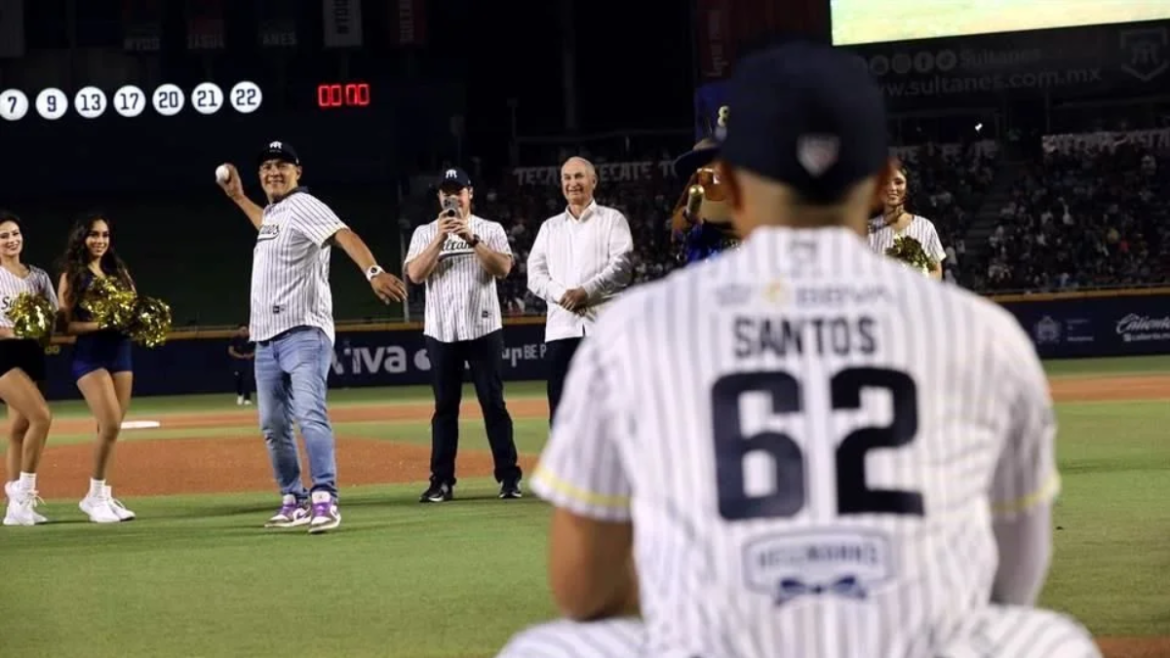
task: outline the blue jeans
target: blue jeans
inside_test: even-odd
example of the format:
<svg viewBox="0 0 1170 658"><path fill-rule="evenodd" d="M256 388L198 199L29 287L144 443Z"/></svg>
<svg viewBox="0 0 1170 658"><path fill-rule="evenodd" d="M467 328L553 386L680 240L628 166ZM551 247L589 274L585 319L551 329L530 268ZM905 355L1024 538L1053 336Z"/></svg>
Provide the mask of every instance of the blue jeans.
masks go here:
<svg viewBox="0 0 1170 658"><path fill-rule="evenodd" d="M312 491L327 491L337 498L335 450L335 441L326 406L327 380L333 357L332 345L324 332L317 327L296 327L269 340L257 343L254 361L256 390L261 431L265 439L277 484L282 495L292 494L301 502L309 497L301 481L301 467L293 430L293 419L297 423L304 441L312 477Z"/></svg>

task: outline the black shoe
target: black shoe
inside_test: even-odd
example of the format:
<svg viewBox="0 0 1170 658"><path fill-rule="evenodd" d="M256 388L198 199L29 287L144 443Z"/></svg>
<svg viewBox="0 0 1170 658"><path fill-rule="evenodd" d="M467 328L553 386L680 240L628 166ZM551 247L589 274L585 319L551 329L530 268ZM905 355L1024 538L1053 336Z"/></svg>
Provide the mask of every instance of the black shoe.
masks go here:
<svg viewBox="0 0 1170 658"><path fill-rule="evenodd" d="M420 503L432 503L448 501L452 499L453 495L453 490L451 486L445 483L432 482L430 486L421 496L419 500Z"/></svg>
<svg viewBox="0 0 1170 658"><path fill-rule="evenodd" d="M517 499L522 498L522 491L518 480L508 480L503 482L499 495L499 498L504 499Z"/></svg>

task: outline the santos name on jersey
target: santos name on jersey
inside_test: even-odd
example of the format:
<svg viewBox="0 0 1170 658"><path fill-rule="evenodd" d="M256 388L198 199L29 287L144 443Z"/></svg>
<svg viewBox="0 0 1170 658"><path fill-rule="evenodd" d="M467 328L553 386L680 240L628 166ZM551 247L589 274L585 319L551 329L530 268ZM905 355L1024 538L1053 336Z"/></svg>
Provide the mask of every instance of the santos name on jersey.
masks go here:
<svg viewBox="0 0 1170 658"><path fill-rule="evenodd" d="M571 512L602 520L633 521L642 610L650 655L825 656L925 656L955 635L968 613L987 607L998 561L991 510L1011 514L1055 495L1058 484L1051 448L1055 427L1043 372L1027 337L1007 311L959 289L940 285L868 249L865 239L845 229L761 228L737 250L636 290L615 304L575 359L562 410L532 482L536 493Z"/></svg>

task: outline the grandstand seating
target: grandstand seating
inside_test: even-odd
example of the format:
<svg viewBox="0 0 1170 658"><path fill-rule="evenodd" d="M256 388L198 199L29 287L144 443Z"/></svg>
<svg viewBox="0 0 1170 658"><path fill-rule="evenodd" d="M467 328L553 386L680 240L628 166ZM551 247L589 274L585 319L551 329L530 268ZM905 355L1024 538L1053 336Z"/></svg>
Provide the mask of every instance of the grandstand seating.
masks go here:
<svg viewBox="0 0 1170 658"><path fill-rule="evenodd" d="M1170 197L1170 130L1047 137L1045 148L1032 150L1033 158L1003 151L992 141L898 147L893 150L909 167L911 188L910 209L934 221L947 251L946 278L952 283L985 293L1064 290L1090 287L1146 285L1170 281L1170 213L1164 200ZM555 180L507 173L477 188L475 213L503 223L517 259L513 273L498 286L505 314L543 314L545 305L526 290L525 261L541 222L564 209L564 202ZM620 208L630 220L637 252L636 283L661 277L678 265L670 258L668 216L682 184L659 167L650 167L649 174L633 180L602 180L597 191L598 202ZM422 313L422 290L416 286L412 292L412 313ZM608 159L592 155L599 164Z"/></svg>

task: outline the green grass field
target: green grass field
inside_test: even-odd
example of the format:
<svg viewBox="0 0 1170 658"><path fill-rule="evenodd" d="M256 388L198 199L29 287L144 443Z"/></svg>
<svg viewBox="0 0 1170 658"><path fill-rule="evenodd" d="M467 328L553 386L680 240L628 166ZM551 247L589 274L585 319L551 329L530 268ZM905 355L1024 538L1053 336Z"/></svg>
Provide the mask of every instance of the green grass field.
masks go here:
<svg viewBox="0 0 1170 658"><path fill-rule="evenodd" d="M547 506L536 499L497 501L494 481L461 479L457 502L427 507L416 502L422 484L344 488L343 528L324 537L259 528L274 506L271 493L137 498L129 502L140 519L111 527L86 523L73 499L49 500L40 510L57 522L36 528L0 528L0 657L35 657L286 656L488 658L517 630L555 615L545 582ZM1170 439L1170 405L1165 402L1061 403L1059 457L1065 489L1058 505L1055 558L1042 604L1077 615L1096 635L1158 635L1170 632L1164 575L1170 564L1166 531L1170 523ZM1048 364L1056 377L1170 372L1170 358L1087 361ZM237 410L230 396L136 399L133 416ZM378 439L429 441L426 422L380 423L345 423L338 433ZM427 389L364 390L332 392L331 407L431 400ZM534 454L541 447L548 424L538 419L517 421L516 436L522 450ZM508 384L509 400L543 395L543 384ZM125 441L172 438L175 430L126 431ZM479 421L464 422L469 448L486 448ZM55 405L58 419L84 415L84 409L72 402ZM53 436L53 445L90 440L84 435Z"/></svg>

